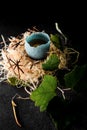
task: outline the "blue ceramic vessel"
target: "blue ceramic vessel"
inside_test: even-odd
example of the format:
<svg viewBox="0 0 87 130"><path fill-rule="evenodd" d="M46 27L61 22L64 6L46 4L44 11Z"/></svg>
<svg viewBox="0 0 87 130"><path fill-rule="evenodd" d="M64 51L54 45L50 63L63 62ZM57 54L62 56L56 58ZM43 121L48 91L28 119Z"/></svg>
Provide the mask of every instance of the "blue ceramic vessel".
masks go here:
<svg viewBox="0 0 87 130"><path fill-rule="evenodd" d="M49 52L50 44L50 38L48 34L44 32L35 32L25 38L25 48L26 52L29 56L30 57L34 59L39 60L45 58L47 55L48 50Z"/></svg>

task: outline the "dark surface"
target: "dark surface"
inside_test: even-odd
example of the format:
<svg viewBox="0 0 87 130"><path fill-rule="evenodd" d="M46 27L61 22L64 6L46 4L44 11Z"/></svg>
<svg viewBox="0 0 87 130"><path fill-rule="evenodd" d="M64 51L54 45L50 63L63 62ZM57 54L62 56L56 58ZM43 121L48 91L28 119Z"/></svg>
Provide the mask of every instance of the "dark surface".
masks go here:
<svg viewBox="0 0 87 130"><path fill-rule="evenodd" d="M19 94L20 96L25 97L27 96L23 89L18 90L18 89L8 85L7 83L0 83L0 130L7 130L5 129L10 130L55 130L55 128L50 118L49 119L49 115L45 112L40 113L39 108L35 107L33 102L29 100L16 99L15 97L15 102L17 105L17 106L16 110L18 119L22 126L21 128L17 125L14 119L11 103L12 98L15 94Z"/></svg>

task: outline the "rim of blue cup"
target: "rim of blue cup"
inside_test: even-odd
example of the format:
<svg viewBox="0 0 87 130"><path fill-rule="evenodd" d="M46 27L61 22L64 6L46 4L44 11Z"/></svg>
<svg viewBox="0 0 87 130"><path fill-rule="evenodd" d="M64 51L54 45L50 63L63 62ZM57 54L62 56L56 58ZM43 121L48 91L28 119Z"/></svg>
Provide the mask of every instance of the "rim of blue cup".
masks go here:
<svg viewBox="0 0 87 130"><path fill-rule="evenodd" d="M25 49L28 55L32 58L37 59L41 59L45 57L43 56L47 54L45 54L48 50L49 52L50 42L50 38L48 34L44 32L35 32L33 33L28 36L26 36L25 41ZM35 40L42 40L46 41L46 43L39 45L35 47L34 47L28 43L30 43ZM35 55L31 53L35 53L36 51L36 55ZM40 53L39 51L40 49ZM45 52L42 52L43 51Z"/></svg>

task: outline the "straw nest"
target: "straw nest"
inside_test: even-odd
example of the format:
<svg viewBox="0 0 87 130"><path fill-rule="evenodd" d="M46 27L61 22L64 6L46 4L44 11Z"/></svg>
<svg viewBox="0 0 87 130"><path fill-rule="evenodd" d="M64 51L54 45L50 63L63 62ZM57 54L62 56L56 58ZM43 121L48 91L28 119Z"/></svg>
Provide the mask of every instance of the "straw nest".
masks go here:
<svg viewBox="0 0 87 130"><path fill-rule="evenodd" d="M52 54L57 54L58 58L60 59L60 63L58 67L60 69L61 69L65 68L67 63L66 58L66 56L62 51L55 47L53 43L51 41L50 48L50 49L47 55L47 58L42 60L35 60L30 58L27 54L24 47L25 41L24 43L26 36L27 36L36 31L39 31L37 30L32 30L28 29L28 30L19 36L17 37L12 37L8 38L9 42L8 46L4 40L4 46L1 50L1 56L0 54L1 59L0 61L0 65L2 69L3 71L4 69L5 74L5 78L8 79L12 77L16 77L17 79L22 81L26 83L31 83L35 85L35 87L37 87L40 79L42 79L45 74L52 74L55 72L53 71L46 71L42 68L42 64L46 61L45 60L49 59L49 56Z"/></svg>

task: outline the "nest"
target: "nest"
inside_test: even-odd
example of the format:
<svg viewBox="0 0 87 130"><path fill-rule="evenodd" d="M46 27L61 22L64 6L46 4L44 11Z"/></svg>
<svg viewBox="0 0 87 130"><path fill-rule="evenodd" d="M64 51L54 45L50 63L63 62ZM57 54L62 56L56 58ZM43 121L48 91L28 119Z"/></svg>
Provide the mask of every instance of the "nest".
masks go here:
<svg viewBox="0 0 87 130"><path fill-rule="evenodd" d="M50 49L47 55L46 59L41 60L35 60L29 57L26 52L24 47L25 41L24 43L26 36L27 36L36 31L39 31L37 30L33 30L35 29L31 30L29 28L26 32L17 37L11 37L7 40L9 40L9 44L7 45L5 41L6 40L3 40L4 44L4 46L1 50L1 60L0 62L1 70L4 70L5 75L4 79L7 79L9 82L9 78L14 77L18 79L18 82L23 81L20 83L26 84L30 87L31 85L29 84L33 84L33 87L36 88L37 88L39 83L40 79L42 79L45 74L52 74L55 72L53 71L46 71L42 68L42 64L46 61L45 60L50 58L48 57L52 54L57 54L57 56L58 56L60 60L60 64L59 64L58 68L61 69L65 68L67 63L66 58L66 56L62 51L55 47L53 43L51 41L50 48Z"/></svg>

